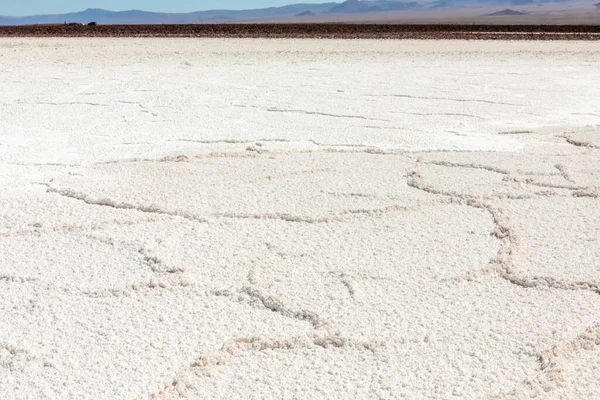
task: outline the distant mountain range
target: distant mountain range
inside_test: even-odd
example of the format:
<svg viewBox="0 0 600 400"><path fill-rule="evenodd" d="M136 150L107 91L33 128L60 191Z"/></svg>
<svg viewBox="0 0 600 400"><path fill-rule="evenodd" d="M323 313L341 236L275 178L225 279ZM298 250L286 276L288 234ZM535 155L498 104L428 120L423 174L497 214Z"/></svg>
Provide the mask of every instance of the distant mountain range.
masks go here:
<svg viewBox="0 0 600 400"><path fill-rule="evenodd" d="M369 13L378 12L459 7L481 7L503 5L521 5L534 4L534 0L439 0L419 2L396 0L349 0L342 3L333 2L318 4L294 4L286 6L247 10L215 10L186 13L167 13L149 12L138 10L120 11L116 12L100 9L88 9L84 11L64 14L24 16L20 17L0 16L0 25L56 24L65 23L86 23L94 21L100 24L186 24L216 22L229 22L259 20L282 17ZM535 0L535 3L541 3L569 0Z"/></svg>

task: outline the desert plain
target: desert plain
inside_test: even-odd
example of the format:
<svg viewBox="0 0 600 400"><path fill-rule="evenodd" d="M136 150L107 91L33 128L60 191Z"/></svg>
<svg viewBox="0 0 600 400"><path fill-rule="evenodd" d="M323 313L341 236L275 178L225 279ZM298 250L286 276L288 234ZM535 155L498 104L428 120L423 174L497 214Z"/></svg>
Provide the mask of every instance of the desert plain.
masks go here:
<svg viewBox="0 0 600 400"><path fill-rule="evenodd" d="M50 38L0 38L0 397L4 399L403 399L591 399L600 393L600 51L597 42L389 40Z"/></svg>

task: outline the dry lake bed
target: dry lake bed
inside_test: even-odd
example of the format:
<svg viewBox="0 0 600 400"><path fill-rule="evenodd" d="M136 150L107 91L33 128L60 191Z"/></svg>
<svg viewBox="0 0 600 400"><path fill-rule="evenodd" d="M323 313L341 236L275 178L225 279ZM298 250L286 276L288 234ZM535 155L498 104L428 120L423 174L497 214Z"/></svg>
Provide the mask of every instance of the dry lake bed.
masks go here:
<svg viewBox="0 0 600 400"><path fill-rule="evenodd" d="M0 42L0 387L2 399L402 399L591 399L600 392L600 47L594 42L427 41L2 38Z"/></svg>

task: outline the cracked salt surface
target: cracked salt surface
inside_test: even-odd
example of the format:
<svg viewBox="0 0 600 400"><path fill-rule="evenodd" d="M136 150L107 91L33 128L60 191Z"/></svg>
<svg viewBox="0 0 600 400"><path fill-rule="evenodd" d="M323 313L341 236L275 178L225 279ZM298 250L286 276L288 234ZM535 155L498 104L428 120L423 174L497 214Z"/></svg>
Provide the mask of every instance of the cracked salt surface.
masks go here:
<svg viewBox="0 0 600 400"><path fill-rule="evenodd" d="M99 39L0 39L15 49L2 58L0 122L0 393L7 399L385 398L471 399L590 398L600 390L598 379L600 292L600 149L600 94L588 83L598 81L599 51L590 43L389 41L350 41Z"/></svg>

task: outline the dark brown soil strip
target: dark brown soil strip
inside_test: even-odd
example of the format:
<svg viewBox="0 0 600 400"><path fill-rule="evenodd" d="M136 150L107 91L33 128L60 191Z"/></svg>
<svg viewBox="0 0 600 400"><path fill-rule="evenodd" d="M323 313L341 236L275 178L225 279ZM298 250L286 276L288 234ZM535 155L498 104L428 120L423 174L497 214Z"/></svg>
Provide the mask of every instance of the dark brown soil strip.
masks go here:
<svg viewBox="0 0 600 400"><path fill-rule="evenodd" d="M118 25L76 26L59 24L61 25L0 26L0 37L180 37L203 38L300 38L323 39L458 39L481 40L600 40L600 25L403 25L381 24L206 24L184 25Z"/></svg>

